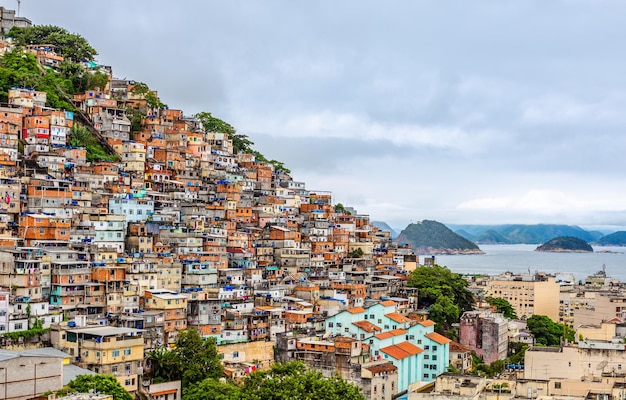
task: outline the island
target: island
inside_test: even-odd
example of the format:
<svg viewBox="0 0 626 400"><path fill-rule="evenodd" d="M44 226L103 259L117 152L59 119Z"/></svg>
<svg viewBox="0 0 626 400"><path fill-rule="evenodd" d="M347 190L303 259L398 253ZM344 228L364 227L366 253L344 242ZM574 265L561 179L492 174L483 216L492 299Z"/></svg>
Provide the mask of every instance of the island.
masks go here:
<svg viewBox="0 0 626 400"><path fill-rule="evenodd" d="M577 252L581 253L586 252L593 252L593 248L585 241L579 238L571 236L560 236L562 237L557 237L537 247L534 251L545 252Z"/></svg>
<svg viewBox="0 0 626 400"><path fill-rule="evenodd" d="M425 220L420 222L409 224L400 234L396 240L400 244L409 244L416 254L432 255L439 254L485 254L476 244L457 234L440 222L429 220Z"/></svg>

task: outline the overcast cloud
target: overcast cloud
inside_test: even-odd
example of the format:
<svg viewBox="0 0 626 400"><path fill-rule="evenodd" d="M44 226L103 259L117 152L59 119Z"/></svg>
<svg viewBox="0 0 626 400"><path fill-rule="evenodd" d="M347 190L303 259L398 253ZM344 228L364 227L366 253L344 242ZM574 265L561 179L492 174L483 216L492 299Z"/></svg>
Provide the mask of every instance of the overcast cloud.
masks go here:
<svg viewBox="0 0 626 400"><path fill-rule="evenodd" d="M626 2L618 0L340 1L143 1L21 0L21 14L37 24L60 25L87 38L99 52L98 61L113 66L114 76L147 82L171 108L183 109L186 115L208 110L251 137L262 154L286 162L295 180L304 181L309 189L333 191L336 200L400 229L413 220L434 219L447 223L564 223L584 226L625 225L626 157L626 59L621 44L626 35ZM4 1L3 6L14 9L18 4Z"/></svg>

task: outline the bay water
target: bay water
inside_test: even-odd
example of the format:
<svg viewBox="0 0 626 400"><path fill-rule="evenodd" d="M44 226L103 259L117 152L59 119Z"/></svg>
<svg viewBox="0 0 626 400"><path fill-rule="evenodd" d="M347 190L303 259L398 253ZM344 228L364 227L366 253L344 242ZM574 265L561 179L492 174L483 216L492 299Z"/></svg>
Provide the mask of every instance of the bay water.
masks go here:
<svg viewBox="0 0 626 400"><path fill-rule="evenodd" d="M594 246L594 253L566 253L538 252L534 251L538 245L518 244L514 245L478 245L485 254L481 255L435 255L437 264L448 267L451 271L466 274L496 274L508 271L515 273L532 273L536 271L559 274L573 274L576 280L584 280L588 276L601 270L605 266L607 276L626 283L626 247L605 246L599 247ZM422 262L425 256L420 256Z"/></svg>

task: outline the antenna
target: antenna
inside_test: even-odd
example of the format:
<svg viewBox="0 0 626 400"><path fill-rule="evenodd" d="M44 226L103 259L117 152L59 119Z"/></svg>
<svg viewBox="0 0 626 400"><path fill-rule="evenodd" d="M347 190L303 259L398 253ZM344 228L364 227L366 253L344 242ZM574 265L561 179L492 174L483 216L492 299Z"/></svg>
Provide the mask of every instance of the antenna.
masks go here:
<svg viewBox="0 0 626 400"><path fill-rule="evenodd" d="M17 16L19 17L21 5L21 0L17 0L18 7L17 8Z"/></svg>

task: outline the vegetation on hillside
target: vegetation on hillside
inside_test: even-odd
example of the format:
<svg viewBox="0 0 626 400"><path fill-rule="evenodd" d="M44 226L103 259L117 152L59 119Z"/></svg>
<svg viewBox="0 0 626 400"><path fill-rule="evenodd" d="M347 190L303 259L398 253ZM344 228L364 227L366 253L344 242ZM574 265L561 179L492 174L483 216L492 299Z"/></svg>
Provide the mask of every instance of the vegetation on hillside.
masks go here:
<svg viewBox="0 0 626 400"><path fill-rule="evenodd" d="M502 313L505 318L512 319L517 319L518 317L514 309L507 299L501 298L497 298L489 297L485 299L491 306L496 307L496 312Z"/></svg>
<svg viewBox="0 0 626 400"><path fill-rule="evenodd" d="M58 26L44 25L37 25L26 28L13 27L6 36L11 37L16 45L21 47L25 47L29 45L41 45L46 44L56 46L56 52L72 63L79 63L83 61L92 61L97 54L96 50L90 45L86 39L79 35L68 32L66 29Z"/></svg>
<svg viewBox="0 0 626 400"><path fill-rule="evenodd" d="M473 294L468 289L468 282L459 274L453 273L448 269L438 265L432 266L424 266L417 268L410 273L408 283L410 287L418 288L418 300L421 307L429 308L430 319L437 323L437 330L441 332L445 332L449 331L453 323L457 323L461 314L466 311L472 310L474 302Z"/></svg>
<svg viewBox="0 0 626 400"><path fill-rule="evenodd" d="M81 147L86 149L86 158L88 162L109 161L115 161L118 159L117 155L109 154L95 137L91 133L87 128L76 123L75 123L70 131L69 145L73 147Z"/></svg>
<svg viewBox="0 0 626 400"><path fill-rule="evenodd" d="M400 243L406 243L410 245L416 253L429 254L449 251L456 252L481 252L477 245L470 241L455 233L443 224L436 221L425 220L421 222L408 225L400 234L396 240Z"/></svg>
<svg viewBox="0 0 626 400"><path fill-rule="evenodd" d="M146 354L147 370L146 377L156 383L164 382L172 380L181 380L184 388L208 378L213 379L219 379L223 373L223 368L217 350L215 340L201 338L195 329L189 329L184 331L177 337L174 349L158 348Z"/></svg>
<svg viewBox="0 0 626 400"><path fill-rule="evenodd" d="M127 391L124 388L113 375L97 374L86 374L84 375L79 375L60 390L56 392L56 396L63 396L74 392L87 393L91 391L112 396L114 400L133 400L134 397Z"/></svg>
<svg viewBox="0 0 626 400"><path fill-rule="evenodd" d="M301 362L294 361L283 364L279 363L275 364L267 371L256 371L245 377L242 386L231 382L223 382L213 379L207 379L185 388L183 392L183 400L266 400L299 399L322 400L365 400L360 388L336 376L330 378L323 376L321 372L311 369Z"/></svg>
<svg viewBox="0 0 626 400"><path fill-rule="evenodd" d="M574 236L589 242L599 239L603 234L596 231L588 231L576 226L553 224L543 224L527 225L519 224L497 225L459 225L451 224L450 227L456 232L472 241L483 242L478 238L488 231L492 230L503 236L510 244L537 244L544 243L555 237L562 236ZM469 235L463 234L462 230Z"/></svg>
<svg viewBox="0 0 626 400"><path fill-rule="evenodd" d="M576 237L568 236L564 236L555 238L537 247L535 251L546 252L593 252L593 248L585 241Z"/></svg>
<svg viewBox="0 0 626 400"><path fill-rule="evenodd" d="M603 246L626 246L626 231L619 231L602 237L596 241L597 244Z"/></svg>
<svg viewBox="0 0 626 400"><path fill-rule="evenodd" d="M575 333L574 329L568 326L564 330L564 325L552 321L549 317L540 315L534 315L527 319L527 326L533 335L536 345L553 346L557 346L560 344L564 334L568 341L572 342L574 341Z"/></svg>
<svg viewBox="0 0 626 400"><path fill-rule="evenodd" d="M490 229L484 233L474 240L475 242L485 244L507 244L511 241L498 232L492 229Z"/></svg>

